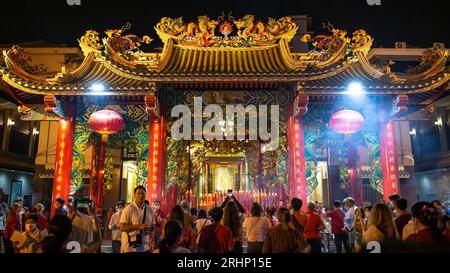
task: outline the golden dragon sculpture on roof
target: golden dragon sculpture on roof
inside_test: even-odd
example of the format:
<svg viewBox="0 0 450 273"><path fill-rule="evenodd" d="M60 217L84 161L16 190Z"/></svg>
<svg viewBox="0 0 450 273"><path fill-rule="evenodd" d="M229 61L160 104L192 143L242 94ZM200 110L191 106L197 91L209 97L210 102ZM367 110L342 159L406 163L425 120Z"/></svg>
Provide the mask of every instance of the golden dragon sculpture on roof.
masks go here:
<svg viewBox="0 0 450 273"><path fill-rule="evenodd" d="M184 23L182 17L176 18L175 19L167 17L162 18L155 28L161 39L165 42L169 39L172 39L181 45L186 46L211 47L241 47L264 46L272 45L278 42L279 39L284 38L290 40L295 34L298 28L294 22L288 17L283 17L277 20L269 17L267 24L261 21L256 21L254 15L247 15L240 19L236 19L229 14L228 19L221 15L218 20L211 19L207 16L199 16L197 22Z"/></svg>

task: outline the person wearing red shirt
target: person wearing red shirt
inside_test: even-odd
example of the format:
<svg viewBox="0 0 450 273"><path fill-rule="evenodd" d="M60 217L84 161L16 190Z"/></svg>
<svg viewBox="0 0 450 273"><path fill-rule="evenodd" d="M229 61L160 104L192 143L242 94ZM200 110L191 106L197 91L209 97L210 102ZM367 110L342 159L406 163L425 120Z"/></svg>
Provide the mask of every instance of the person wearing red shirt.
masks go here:
<svg viewBox="0 0 450 273"><path fill-rule="evenodd" d="M21 207L19 203L14 203L14 204L9 211L7 216L5 229L4 234L3 233L4 239L5 249L6 253L14 253L14 249L12 243L10 239L14 232L17 231L22 231L22 228L20 218Z"/></svg>
<svg viewBox="0 0 450 273"><path fill-rule="evenodd" d="M220 207L216 207L211 210L211 217L215 223L204 227L199 240L198 246L200 253L230 253L234 246L234 240L230 229L220 223L223 216L223 211Z"/></svg>
<svg viewBox="0 0 450 273"><path fill-rule="evenodd" d="M336 253L342 253L342 245L344 245L345 253L350 253L349 238L348 232L344 228L344 222L345 214L341 208L341 203L338 199L334 203L334 208L332 211L328 211L326 214L328 218L331 218L331 225L332 229L331 231L334 236L334 240L336 248Z"/></svg>
<svg viewBox="0 0 450 273"><path fill-rule="evenodd" d="M167 221L163 211L161 208L161 204L159 200L155 200L153 204L153 208L155 217L155 239L156 245L159 245L159 242L162 240L163 228Z"/></svg>
<svg viewBox="0 0 450 273"><path fill-rule="evenodd" d="M38 227L40 231L43 231L47 229L48 225L48 221L46 217L43 213L44 209L44 207L41 203L37 203L34 207L33 210L37 213L38 217Z"/></svg>
<svg viewBox="0 0 450 273"><path fill-rule="evenodd" d="M308 243L311 247L311 253L321 253L321 244L322 246L320 231L324 230L325 226L320 216L315 211L315 204L311 202L307 205L308 210L307 213L308 219L304 229L306 239Z"/></svg>
<svg viewBox="0 0 450 273"><path fill-rule="evenodd" d="M413 205L411 209L412 215L412 222L414 226L414 233L408 236L406 240L420 243L437 244L449 244L438 227L438 213L433 205L427 202L418 202Z"/></svg>
<svg viewBox="0 0 450 273"><path fill-rule="evenodd" d="M300 232L303 232L306 224L308 220L308 217L306 213L305 213L301 210L302 206L303 203L301 199L297 198L293 198L291 201L291 205L293 209L292 219L290 223L289 224L290 227L295 229Z"/></svg>
<svg viewBox="0 0 450 273"><path fill-rule="evenodd" d="M443 220L443 224L444 228L443 234L447 241L448 240L450 243L450 217L448 216L444 216Z"/></svg>
<svg viewBox="0 0 450 273"><path fill-rule="evenodd" d="M397 229L398 234L399 232L399 237L402 238L403 234L403 230L406 225L408 224L411 219L411 215L406 211L407 207L407 200L403 198L399 198L394 202L395 209L394 211L396 215L395 222Z"/></svg>

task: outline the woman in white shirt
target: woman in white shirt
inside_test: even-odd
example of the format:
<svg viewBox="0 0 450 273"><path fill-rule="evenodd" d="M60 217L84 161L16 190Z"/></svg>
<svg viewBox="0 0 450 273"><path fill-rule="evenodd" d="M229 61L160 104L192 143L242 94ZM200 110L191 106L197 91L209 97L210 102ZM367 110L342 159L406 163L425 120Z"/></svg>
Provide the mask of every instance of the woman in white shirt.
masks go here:
<svg viewBox="0 0 450 273"><path fill-rule="evenodd" d="M200 209L198 212L198 221L197 219L194 223L194 227L196 236L196 244L198 244L201 233L205 227L213 223L211 221L207 219L207 214L205 210L204 209Z"/></svg>
<svg viewBox="0 0 450 273"><path fill-rule="evenodd" d="M253 203L250 212L252 217L249 217L244 220L243 227L246 232L248 244L247 245L247 253L262 253L262 251L266 234L269 228L269 222L266 217L261 217L262 210L261 206L257 203Z"/></svg>

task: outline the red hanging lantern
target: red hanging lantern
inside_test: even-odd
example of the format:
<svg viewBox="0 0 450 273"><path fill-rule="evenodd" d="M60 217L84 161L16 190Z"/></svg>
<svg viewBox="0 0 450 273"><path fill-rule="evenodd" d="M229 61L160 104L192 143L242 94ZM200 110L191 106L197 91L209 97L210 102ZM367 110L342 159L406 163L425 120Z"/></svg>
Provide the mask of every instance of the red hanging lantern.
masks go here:
<svg viewBox="0 0 450 273"><path fill-rule="evenodd" d="M347 135L355 133L361 130L361 129L364 124L364 117L358 112L351 110L343 110L333 114L330 119L329 124L330 128L334 131L338 133Z"/></svg>
<svg viewBox="0 0 450 273"><path fill-rule="evenodd" d="M92 130L102 135L102 140L107 141L108 135L116 133L124 128L124 121L120 114L116 112L109 110L102 110L94 113L90 115L88 122Z"/></svg>

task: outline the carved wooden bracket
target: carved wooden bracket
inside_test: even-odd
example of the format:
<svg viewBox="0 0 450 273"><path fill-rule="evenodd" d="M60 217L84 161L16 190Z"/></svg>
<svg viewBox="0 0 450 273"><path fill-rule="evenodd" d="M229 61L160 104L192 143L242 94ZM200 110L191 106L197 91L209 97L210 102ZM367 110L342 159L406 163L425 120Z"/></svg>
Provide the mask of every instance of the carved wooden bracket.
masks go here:
<svg viewBox="0 0 450 273"><path fill-rule="evenodd" d="M406 113L408 109L408 104L409 100L408 95L403 94L399 94L401 95L398 95L393 104L393 109L392 116L397 116Z"/></svg>
<svg viewBox="0 0 450 273"><path fill-rule="evenodd" d="M146 108L146 112L149 114L152 119L159 119L160 117L160 109L159 102L157 98L154 93L153 94L145 96L144 99Z"/></svg>
<svg viewBox="0 0 450 273"><path fill-rule="evenodd" d="M296 98L295 98L293 110L294 117L295 119L299 118L303 116L307 113L308 110L309 96L302 94L297 94Z"/></svg>
<svg viewBox="0 0 450 273"><path fill-rule="evenodd" d="M63 119L64 117L61 112L59 101L57 100L55 96L51 95L45 95L44 98L45 107L45 111L50 115L57 117L59 119Z"/></svg>

